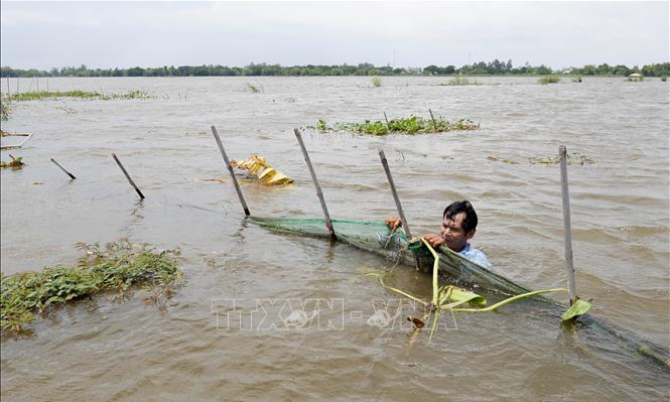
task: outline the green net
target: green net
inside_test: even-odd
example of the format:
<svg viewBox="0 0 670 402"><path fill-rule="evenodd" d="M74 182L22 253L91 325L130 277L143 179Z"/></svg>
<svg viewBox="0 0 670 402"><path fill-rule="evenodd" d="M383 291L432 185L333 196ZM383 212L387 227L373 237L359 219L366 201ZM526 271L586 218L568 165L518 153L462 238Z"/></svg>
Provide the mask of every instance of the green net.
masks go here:
<svg viewBox="0 0 670 402"><path fill-rule="evenodd" d="M425 271L431 270L435 259L430 252L418 242L409 242L403 230L391 231L383 221L363 221L331 219L337 240L366 251L372 252L386 257L399 260L408 265L414 265ZM445 280L463 286L477 288L477 293L484 289L489 292L512 296L532 292L527 288L519 285L469 260L445 247L441 247L437 250L440 261L439 268ZM665 369L670 368L670 353L666 348L652 343L627 330L611 324L589 314L580 317L581 322L586 325L586 329L599 338L604 337L632 352L650 358L657 363L661 363ZM330 239L324 219L312 218L270 218L250 217L251 221L262 227L279 232ZM538 295L527 299L522 304L527 307L536 308L539 304L545 308L548 314L560 319L560 315L568 306L546 297Z"/></svg>

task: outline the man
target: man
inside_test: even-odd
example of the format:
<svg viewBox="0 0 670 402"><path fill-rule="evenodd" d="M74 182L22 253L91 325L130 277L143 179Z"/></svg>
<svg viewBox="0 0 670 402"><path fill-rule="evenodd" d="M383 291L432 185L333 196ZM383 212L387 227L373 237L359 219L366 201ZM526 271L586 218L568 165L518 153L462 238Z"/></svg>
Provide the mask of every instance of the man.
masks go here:
<svg viewBox="0 0 670 402"><path fill-rule="evenodd" d="M440 234L427 234L422 237L432 246L437 247L443 245L455 252L460 254L467 259L487 268L492 267L484 253L470 245L468 241L475 235L478 219L477 214L468 200L463 201L456 201L445 208L443 216L442 228ZM386 223L389 228L394 229L402 225L401 218L394 216L386 217Z"/></svg>

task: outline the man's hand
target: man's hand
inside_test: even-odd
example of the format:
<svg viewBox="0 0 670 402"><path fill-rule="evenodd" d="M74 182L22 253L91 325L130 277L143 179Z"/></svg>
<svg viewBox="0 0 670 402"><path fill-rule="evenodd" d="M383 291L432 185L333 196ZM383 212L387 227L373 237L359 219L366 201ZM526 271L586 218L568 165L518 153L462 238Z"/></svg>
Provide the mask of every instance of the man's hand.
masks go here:
<svg viewBox="0 0 670 402"><path fill-rule="evenodd" d="M391 229L394 230L402 226L402 221L400 217L396 216L387 216L385 220L386 225Z"/></svg>
<svg viewBox="0 0 670 402"><path fill-rule="evenodd" d="M427 234L422 237L433 247L437 247L444 244L445 240L440 235L436 234Z"/></svg>

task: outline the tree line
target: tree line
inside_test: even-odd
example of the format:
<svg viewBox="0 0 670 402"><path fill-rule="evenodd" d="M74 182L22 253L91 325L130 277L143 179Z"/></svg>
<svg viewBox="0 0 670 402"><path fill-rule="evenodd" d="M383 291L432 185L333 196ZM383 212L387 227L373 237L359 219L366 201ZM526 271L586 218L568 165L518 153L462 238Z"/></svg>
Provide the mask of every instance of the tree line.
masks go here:
<svg viewBox="0 0 670 402"><path fill-rule="evenodd" d="M534 66L526 63L522 66L514 67L511 59L506 62L496 59L490 62L478 62L457 68L453 65L443 66L430 65L422 68L395 68L388 66L377 67L370 63L333 65L282 66L278 64L252 63L243 67L230 67L220 65L144 67L101 69L91 69L83 65L76 67L53 68L48 71L35 69L15 69L8 66L1 67L1 77L141 77L226 76L386 76L421 75L425 76L438 75L532 75L565 74L592 76L627 76L633 73L639 73L645 76L657 77L670 75L670 63L656 63L648 65L630 67L623 65L612 66L606 64L566 68L555 70L544 65Z"/></svg>

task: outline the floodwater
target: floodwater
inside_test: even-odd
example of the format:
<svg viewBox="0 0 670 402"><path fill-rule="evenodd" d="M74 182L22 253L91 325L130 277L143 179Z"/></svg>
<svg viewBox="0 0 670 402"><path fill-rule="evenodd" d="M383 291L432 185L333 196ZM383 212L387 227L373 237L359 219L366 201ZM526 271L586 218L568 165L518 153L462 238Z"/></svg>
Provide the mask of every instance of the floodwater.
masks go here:
<svg viewBox="0 0 670 402"><path fill-rule="evenodd" d="M332 217L369 220L397 213L377 153L385 149L411 229L418 234L438 231L443 208L452 200L469 199L478 211L480 223L473 244L486 252L496 271L532 289L566 287L559 167L529 164L529 158L556 155L559 145L597 160L595 165L571 165L569 171L574 253L579 295L593 300L593 314L667 348L670 344L669 247L669 86L656 78L633 84L620 79L587 78L580 85L567 80L555 85L539 85L536 78L478 78L479 86L438 86L449 78L383 78L382 87L374 88L369 77L321 78L68 78L39 80L41 90L86 90L119 93L140 88L154 99L100 101L63 99L15 103L3 130L34 133L24 148L1 152L23 157L27 165L20 171L2 170L2 272L8 274L75 262L80 252L73 247L76 242L110 242L125 236L163 248L181 248L185 282L163 309L143 304L141 293L121 304L104 295L56 309L33 324L34 336L2 340L2 399L7 401L134 400L442 400L475 401L660 400L669 397L670 373L609 346L581 348L578 335L562 329L556 319L529 319L508 308L495 314L455 315L429 341L424 332L410 350L403 315L387 327L374 320L384 312L393 313L399 300L362 272L390 265L389 261L342 244L269 232L246 221L232 184L201 180L229 177L209 128L215 124L232 159L241 159L258 152L296 182L283 190L243 182L242 189L253 216L321 217L319 202L292 129L325 120L330 124L416 115L428 117L428 109L449 119L468 118L481 123L480 130L433 135L375 137L305 130L303 135ZM429 276L401 266L393 284L421 295L430 295ZM141 203L110 155L116 153L147 198ZM300 308L313 320L303 327L285 319ZM78 177L72 182L50 161L53 157ZM19 90L36 89L36 80L20 79ZM492 155L519 163L512 164L486 159ZM8 80L12 93L17 80Z"/></svg>

